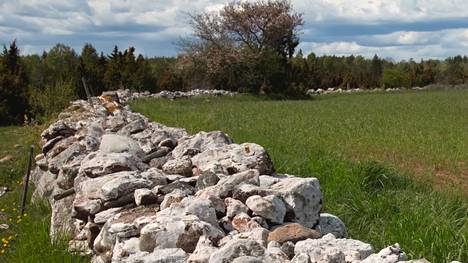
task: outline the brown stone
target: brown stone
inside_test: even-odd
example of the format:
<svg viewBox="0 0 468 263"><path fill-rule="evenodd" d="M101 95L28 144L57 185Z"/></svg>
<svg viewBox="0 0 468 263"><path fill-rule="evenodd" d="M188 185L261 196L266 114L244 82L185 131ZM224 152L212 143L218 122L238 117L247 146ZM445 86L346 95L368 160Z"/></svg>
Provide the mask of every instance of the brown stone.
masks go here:
<svg viewBox="0 0 468 263"><path fill-rule="evenodd" d="M193 253L196 247L201 235L203 235L203 231L201 229L197 229L197 228L188 223L185 228L185 232L182 233L179 237L176 243L177 247L182 249L186 252L189 253Z"/></svg>
<svg viewBox="0 0 468 263"><path fill-rule="evenodd" d="M307 239L317 239L321 237L321 234L316 230L305 227L300 224L296 223L289 223L276 228L269 234L268 238L268 242L275 241L281 244L290 241L295 243L296 242Z"/></svg>
<svg viewBox="0 0 468 263"><path fill-rule="evenodd" d="M255 221L249 216L245 213L241 213L237 215L232 219L232 225L237 231L242 232L247 232L253 229L261 227L262 226Z"/></svg>

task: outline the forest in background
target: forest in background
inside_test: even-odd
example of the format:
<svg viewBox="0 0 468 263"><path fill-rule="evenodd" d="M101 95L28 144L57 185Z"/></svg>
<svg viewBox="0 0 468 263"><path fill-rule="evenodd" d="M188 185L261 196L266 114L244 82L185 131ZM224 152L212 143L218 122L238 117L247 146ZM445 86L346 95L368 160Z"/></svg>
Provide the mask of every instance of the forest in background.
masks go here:
<svg viewBox="0 0 468 263"><path fill-rule="evenodd" d="M144 57L132 47L122 50L116 46L110 54L99 53L91 44L85 44L80 53L65 44L58 44L41 55L22 55L15 40L0 53L0 125L15 124L34 121L42 121L67 106L71 100L87 97L83 82L90 88L92 95L98 95L107 90L128 89L135 91L157 92L162 90L221 89L255 94L278 95L291 98L303 97L309 89L340 88L344 89L408 88L433 84L457 85L466 83L468 79L468 56L456 56L441 60L401 61L397 62L375 56L371 58L360 56L316 56L313 52L306 56L298 49L300 29L304 22L301 14L294 11L289 1L285 0L252 2L231 2L217 13L204 13L189 15L192 37L183 39L178 44L181 51L176 57Z"/></svg>
<svg viewBox="0 0 468 263"><path fill-rule="evenodd" d="M259 89L252 91L242 86L228 83L219 83L215 85L197 78L197 75L178 69L178 60L174 57L154 57L150 58L135 54L135 48L131 47L121 51L116 46L111 54L98 53L91 44L86 44L79 54L70 47L62 44L58 44L41 55L30 55L22 56L14 41L9 47L5 47L0 57L0 124L16 124L54 114L68 105L70 100L87 97L82 81L83 77L94 95L98 95L107 90L114 90L123 88L135 91L188 90L196 88L211 89L224 89L243 92L260 93ZM297 92L303 93L310 89L340 88L344 89L357 88L364 89L426 86L432 84L458 85L466 83L468 79L468 56L451 57L444 60L422 60L417 62L413 60L396 62L380 58L376 55L371 59L360 56L316 56L313 52L305 57L300 50L288 63L288 70L276 73L277 82L282 84L286 92L290 92L291 86Z"/></svg>

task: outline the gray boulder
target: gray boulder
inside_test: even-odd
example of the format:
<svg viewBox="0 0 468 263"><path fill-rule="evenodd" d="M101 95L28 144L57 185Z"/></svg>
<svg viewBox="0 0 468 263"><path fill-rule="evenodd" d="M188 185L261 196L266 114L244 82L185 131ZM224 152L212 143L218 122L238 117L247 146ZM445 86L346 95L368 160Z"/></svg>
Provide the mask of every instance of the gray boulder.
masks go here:
<svg viewBox="0 0 468 263"><path fill-rule="evenodd" d="M223 177L215 186L208 187L198 192L197 191L197 195L202 195L203 193L207 193L223 198L227 197L232 195L233 191L242 184L246 184L259 185L259 174L258 170L247 170L230 176Z"/></svg>
<svg viewBox="0 0 468 263"><path fill-rule="evenodd" d="M285 202L287 211L294 215L293 222L296 222L310 228L314 228L318 224L322 201L322 196L318 179L314 178L305 178L289 177L284 179L283 179L277 183L270 186L269 189L278 196Z"/></svg>
<svg viewBox="0 0 468 263"><path fill-rule="evenodd" d="M370 256L363 260L362 263L394 263L404 261L406 260L406 255L401 249L399 244L395 244L392 246L387 247L383 249L379 252L380 253L370 255Z"/></svg>
<svg viewBox="0 0 468 263"><path fill-rule="evenodd" d="M124 171L129 171L146 170L148 166L145 164L136 156L126 152L122 153L109 153L93 152L86 156L82 162L80 168L79 173L83 174L89 177L97 177L108 174Z"/></svg>
<svg viewBox="0 0 468 263"><path fill-rule="evenodd" d="M129 137L113 134L107 134L102 136L101 143L99 147L99 151L104 154L113 153L130 153L131 155L135 155L141 158L144 156L144 153L136 141L135 141Z"/></svg>
<svg viewBox="0 0 468 263"><path fill-rule="evenodd" d="M278 224L282 224L286 213L286 209L285 205L281 199L273 195L270 195L263 197L255 195L248 198L246 202L247 207L252 210L255 215L258 215L274 223Z"/></svg>
<svg viewBox="0 0 468 263"><path fill-rule="evenodd" d="M135 203L137 206L144 205L152 204L157 202L157 197L154 193L154 192L149 189L145 188L141 188L143 189L139 189L135 190L134 195Z"/></svg>
<svg viewBox="0 0 468 263"><path fill-rule="evenodd" d="M170 174L177 174L187 176L191 176L192 174L192 163L189 157L183 157L182 158L169 160L162 167L162 169L165 173Z"/></svg>
<svg viewBox="0 0 468 263"><path fill-rule="evenodd" d="M231 218L241 213L246 213L246 215L249 211L249 208L244 204L240 201L232 198L225 198L224 201L226 208L226 215L230 218Z"/></svg>
<svg viewBox="0 0 468 263"><path fill-rule="evenodd" d="M233 143L233 140L226 134L220 131L214 131L210 132L200 132L195 135L191 136L185 137L179 140L177 147L175 147L172 153L173 158L178 159L185 155L190 155L194 152L202 152L219 147Z"/></svg>
<svg viewBox="0 0 468 263"><path fill-rule="evenodd" d="M319 225L321 234L324 235L331 233L332 234L336 237L339 238L346 238L347 236L347 232L346 228L344 224L338 217L331 214L326 213L322 213L320 214Z"/></svg>
<svg viewBox="0 0 468 263"><path fill-rule="evenodd" d="M336 239L334 235L329 234L319 239L309 239L297 242L295 248L295 254L297 255L302 253L307 254L312 262L354 262L363 260L372 254L373 250L371 245L357 240L349 239Z"/></svg>
<svg viewBox="0 0 468 263"><path fill-rule="evenodd" d="M273 164L265 149L259 145L252 143L245 143L240 145L236 144L230 144L204 151L196 155L192 159L192 164L198 168L201 173L210 172L217 174L217 173L229 175L245 171L251 169L256 169L262 174L271 174L273 171Z"/></svg>
<svg viewBox="0 0 468 263"><path fill-rule="evenodd" d="M262 245L255 241L247 239L233 239L226 244L217 251L211 255L209 262L212 263L228 263L233 262L236 258L240 258L245 256L261 258L265 255L265 249ZM245 262L244 260L240 262Z"/></svg>

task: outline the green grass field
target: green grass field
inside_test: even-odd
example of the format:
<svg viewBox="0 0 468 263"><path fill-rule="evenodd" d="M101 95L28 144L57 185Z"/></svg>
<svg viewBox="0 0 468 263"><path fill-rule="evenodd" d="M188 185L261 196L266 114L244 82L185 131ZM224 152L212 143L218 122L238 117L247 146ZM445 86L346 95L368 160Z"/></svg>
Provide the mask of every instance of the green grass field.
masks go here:
<svg viewBox="0 0 468 263"><path fill-rule="evenodd" d="M10 162L0 163L0 186L7 186L10 191L4 196L0 197L0 224L8 224L10 228L7 230L0 230L0 262L11 263L40 263L38 262L63 263L88 262L90 261L81 257L69 254L66 249L66 242L61 242L51 243L49 238L50 218L50 207L46 202L33 205L28 203L27 209L25 214L21 215L19 211L22 191L23 187L22 182L22 178L25 174L28 157L29 145L35 145L35 152L38 153L38 148L39 134L44 127L38 126L36 127L0 127L0 158L10 154L13 158ZM33 190L31 186L28 196L31 196Z"/></svg>
<svg viewBox="0 0 468 263"><path fill-rule="evenodd" d="M398 241L412 258L425 257L432 262L444 262L457 259L463 262L468 262L468 204L466 196L468 145L468 91L451 91L447 92L427 92L392 94L363 94L322 96L309 101L276 101L258 97L246 96L231 98L204 98L174 101L158 100L144 100L133 103L132 107L158 122L173 126L185 127L192 133L202 130L222 130L228 133L238 142L251 141L265 146L272 156L278 171L305 176L315 176L320 179L325 197L325 210L341 217L348 226L351 237L369 241L378 248L394 243ZM18 211L22 186L21 180L26 168L28 145L35 144L37 154L39 134L44 127L0 127L0 158L11 154L15 159L0 164L0 186L7 186L12 190L0 199L0 224L7 223L11 227L6 231L0 231L0 262L17 263L58 262L88 262L88 259L66 253L66 243L51 244L49 239L50 209L46 203L28 206L27 216L21 216Z"/></svg>
<svg viewBox="0 0 468 263"><path fill-rule="evenodd" d="M225 131L237 142L255 142L267 148L279 172L320 178L324 197L325 210L341 217L348 227L351 237L367 241L379 248L399 242L412 259L424 257L432 262L446 262L450 260L468 261L468 200L466 196L468 168L468 91L455 90L451 91L412 92L386 94L374 93L319 96L312 100L294 101L281 101L249 96L214 98L202 98L172 101L162 100L142 100L132 103L132 108L153 120L170 126L185 127L193 134L199 131L220 130Z"/></svg>

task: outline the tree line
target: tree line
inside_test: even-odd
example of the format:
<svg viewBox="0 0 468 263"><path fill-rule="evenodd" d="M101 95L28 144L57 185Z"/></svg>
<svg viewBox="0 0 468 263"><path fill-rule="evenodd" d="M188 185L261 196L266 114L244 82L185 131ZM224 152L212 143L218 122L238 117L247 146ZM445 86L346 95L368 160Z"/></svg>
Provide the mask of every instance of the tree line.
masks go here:
<svg viewBox="0 0 468 263"><path fill-rule="evenodd" d="M40 55L21 55L15 40L0 53L0 125L16 124L33 119L40 120L65 108L71 100L86 97L83 80L95 96L106 90L129 89L135 91L188 90L197 88L208 89L221 89L258 94L279 94L289 96L301 96L309 89L341 88L346 89L356 88L365 89L425 86L436 83L455 85L468 83L468 56L450 57L444 60L394 61L378 57L368 58L361 56L318 56L311 52L306 56L298 49L300 29L304 22L301 14L294 11L289 1L285 0L250 2L233 2L228 4L217 13L210 12L190 15L190 24L193 30L193 35L178 42L181 52L175 57L157 57L149 58L137 53L132 46L122 51L116 46L110 54L99 53L91 44L85 44L80 53L61 43Z"/></svg>
<svg viewBox="0 0 468 263"><path fill-rule="evenodd" d="M168 88L167 76L176 58L160 57L148 58L135 54L135 48L131 47L121 52L116 45L111 54L105 55L97 52L91 44L85 44L79 54L72 48L63 44L58 44L49 50L39 54L21 56L15 40L8 47L4 46L3 51L0 55L0 125L17 124L34 119L43 121L43 117L51 116L67 106L71 100L86 97L83 80L90 89L93 95L100 95L103 91L127 88L137 91L146 91L155 92Z"/></svg>

